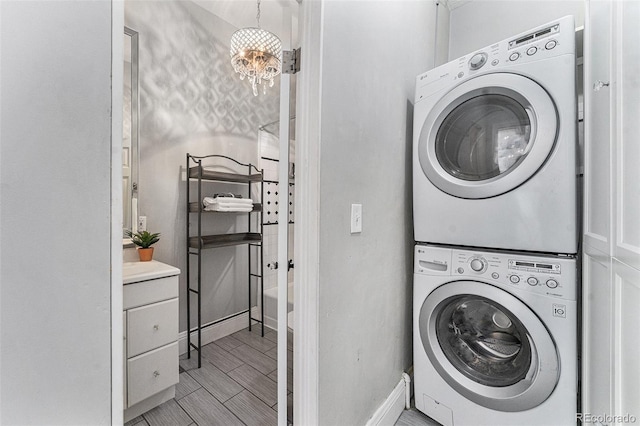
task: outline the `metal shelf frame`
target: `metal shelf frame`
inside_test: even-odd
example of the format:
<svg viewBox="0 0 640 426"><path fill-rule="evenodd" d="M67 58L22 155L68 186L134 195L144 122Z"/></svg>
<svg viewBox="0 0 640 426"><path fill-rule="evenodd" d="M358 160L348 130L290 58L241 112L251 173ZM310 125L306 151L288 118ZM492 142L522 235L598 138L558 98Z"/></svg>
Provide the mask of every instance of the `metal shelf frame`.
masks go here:
<svg viewBox="0 0 640 426"><path fill-rule="evenodd" d="M249 320L249 331L252 326L252 321L261 324L261 333L264 337L264 302L263 279L264 275L262 238L264 229L262 210L264 187L264 171L249 163L242 163L228 156L214 154L203 156L197 156L186 153L186 160L187 177L186 182L186 209L187 213L186 228L186 241L187 259L186 272L187 290L186 294L187 310L187 338L188 358L190 358L192 348L198 352L198 368L201 368L202 326L202 304L201 300L202 280L202 256L204 250L246 244L248 252L248 271L247 275L248 289L248 309L230 316L233 317L247 312ZM247 184L247 197L252 199L252 184L260 183L259 202L254 202L254 209L250 212L221 212L205 211L202 205L203 195L202 189L203 182L221 182ZM247 214L247 232L207 235L202 234L203 213L212 218L216 215ZM222 159L231 161L238 167L247 167L247 174L222 172L206 169L202 164L209 159ZM251 312L251 283L253 277L259 286L260 308L260 318L253 318ZM196 288L192 288L191 265L191 256L196 256L197 268ZM197 322L192 330L192 322L191 301L192 293L197 299ZM197 214L197 235L190 236L189 214ZM252 247L257 248L259 273L252 272ZM190 183L197 180L197 202L191 201L191 192ZM259 214L257 233L252 231L252 214ZM196 343L192 342L191 335L193 331L197 332Z"/></svg>

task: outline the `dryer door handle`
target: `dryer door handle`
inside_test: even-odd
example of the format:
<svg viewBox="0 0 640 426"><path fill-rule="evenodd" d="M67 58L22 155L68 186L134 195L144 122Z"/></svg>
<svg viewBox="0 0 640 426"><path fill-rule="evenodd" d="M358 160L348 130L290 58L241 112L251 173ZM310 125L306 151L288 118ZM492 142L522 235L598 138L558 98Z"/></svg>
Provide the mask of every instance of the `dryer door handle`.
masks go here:
<svg viewBox="0 0 640 426"><path fill-rule="evenodd" d="M597 80L593 85L593 91L599 91L604 87L608 87L610 86L610 82L604 82L601 80Z"/></svg>

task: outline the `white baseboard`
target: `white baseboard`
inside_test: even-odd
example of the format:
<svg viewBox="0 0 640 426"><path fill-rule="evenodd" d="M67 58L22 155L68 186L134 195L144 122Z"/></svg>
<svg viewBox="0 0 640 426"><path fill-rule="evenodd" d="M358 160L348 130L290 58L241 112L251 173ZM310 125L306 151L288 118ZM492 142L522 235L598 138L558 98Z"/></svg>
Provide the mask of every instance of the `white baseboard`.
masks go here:
<svg viewBox="0 0 640 426"><path fill-rule="evenodd" d="M366 426L394 426L405 408L407 408L407 396L410 392L410 376L403 372L403 377L383 403L376 411L366 424Z"/></svg>
<svg viewBox="0 0 640 426"><path fill-rule="evenodd" d="M201 333L202 333L202 340L201 345L203 346L214 341L248 327L248 312L237 316L232 317L217 323L203 326ZM187 333L186 330L179 333L179 351L181 355L187 353ZM257 307L252 307L252 316L255 318L259 316L259 311ZM197 331L191 331L191 342L197 342ZM268 322L265 319L265 326L268 326ZM256 324L255 327L260 327L260 324Z"/></svg>

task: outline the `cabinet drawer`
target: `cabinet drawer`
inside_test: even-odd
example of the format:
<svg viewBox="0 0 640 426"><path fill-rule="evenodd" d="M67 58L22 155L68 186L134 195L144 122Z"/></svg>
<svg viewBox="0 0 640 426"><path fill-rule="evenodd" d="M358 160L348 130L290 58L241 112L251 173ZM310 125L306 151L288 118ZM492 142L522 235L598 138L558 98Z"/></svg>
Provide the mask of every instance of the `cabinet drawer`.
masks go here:
<svg viewBox="0 0 640 426"><path fill-rule="evenodd" d="M145 281L132 283L124 285L123 292L123 309L126 310L131 308L178 297L178 275Z"/></svg>
<svg viewBox="0 0 640 426"><path fill-rule="evenodd" d="M177 383L179 379L179 354L178 343L176 342L128 360L127 365L128 381L127 379L129 407Z"/></svg>
<svg viewBox="0 0 640 426"><path fill-rule="evenodd" d="M170 343L176 341L178 337L178 298L169 300L128 310L127 313L127 355L129 358Z"/></svg>

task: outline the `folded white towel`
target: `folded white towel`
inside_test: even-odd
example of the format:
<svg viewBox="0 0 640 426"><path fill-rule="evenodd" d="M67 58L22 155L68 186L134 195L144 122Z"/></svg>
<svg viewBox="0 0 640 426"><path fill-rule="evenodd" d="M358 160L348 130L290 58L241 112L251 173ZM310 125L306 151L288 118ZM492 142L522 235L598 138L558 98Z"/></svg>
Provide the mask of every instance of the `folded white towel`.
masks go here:
<svg viewBox="0 0 640 426"><path fill-rule="evenodd" d="M215 203L205 207L216 207L237 208L243 208L241 209L248 208L252 210L253 206L252 204L232 203Z"/></svg>
<svg viewBox="0 0 640 426"><path fill-rule="evenodd" d="M203 204L205 207L211 205L223 205L227 206L232 205L253 206L253 200L249 199L230 197L205 197L203 200Z"/></svg>
<svg viewBox="0 0 640 426"><path fill-rule="evenodd" d="M231 212L250 212L253 210L253 206L237 206L235 207L219 205L212 205L204 207L204 210L207 211Z"/></svg>

